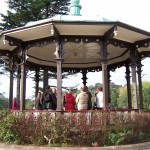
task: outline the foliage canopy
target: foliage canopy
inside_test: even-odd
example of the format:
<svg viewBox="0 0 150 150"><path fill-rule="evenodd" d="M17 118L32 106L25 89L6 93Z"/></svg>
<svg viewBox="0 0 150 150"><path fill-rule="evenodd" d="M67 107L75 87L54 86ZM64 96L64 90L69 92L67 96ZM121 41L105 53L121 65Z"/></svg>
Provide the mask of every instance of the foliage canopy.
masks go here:
<svg viewBox="0 0 150 150"><path fill-rule="evenodd" d="M9 10L8 10L6 15L2 14L0 14L0 15L2 18L2 23L0 23L0 29L2 30L6 30L14 28L23 26L27 23L31 21L36 21L47 18L52 17L58 14L65 15L66 15L68 11L68 7L70 0L8 0L6 1L8 4Z"/></svg>

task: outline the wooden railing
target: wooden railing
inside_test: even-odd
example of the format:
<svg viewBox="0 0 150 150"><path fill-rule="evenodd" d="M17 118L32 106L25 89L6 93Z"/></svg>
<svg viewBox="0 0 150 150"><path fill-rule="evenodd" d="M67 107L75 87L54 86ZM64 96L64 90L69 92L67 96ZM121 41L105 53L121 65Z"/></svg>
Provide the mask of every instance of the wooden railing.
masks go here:
<svg viewBox="0 0 150 150"><path fill-rule="evenodd" d="M28 112L35 113L35 112L38 113L36 112L43 113L43 112L46 113L44 112L51 113L55 113L59 112L63 114L66 113L71 113L69 112L74 113L80 113L78 112L82 113L97 112L139 112L139 109L124 109L119 108L115 109L111 109L103 110L104 109L98 110L75 110L65 111L61 110L63 111L49 110L22 110L24 111L16 110L12 110L11 108L10 112L26 112L30 113Z"/></svg>
<svg viewBox="0 0 150 150"><path fill-rule="evenodd" d="M67 111L60 111L58 112L54 110L26 110L22 111L18 110L9 110L15 115L19 115L23 113L26 115L24 116L30 116L32 115L34 117L40 116L44 116L46 114L47 117L55 117L61 114L61 116L67 117L70 121L70 124L74 123L78 123L83 120L80 118L84 118L83 119L87 125L89 125L94 124L92 123L96 121L94 120L99 120L99 124L101 125L105 123L110 124L114 124L115 122L115 117L122 119L125 118L129 120L130 119L134 120L133 119L135 118L135 114L138 114L139 112L139 110L137 109L111 109L107 110L83 110L77 111L79 110Z"/></svg>

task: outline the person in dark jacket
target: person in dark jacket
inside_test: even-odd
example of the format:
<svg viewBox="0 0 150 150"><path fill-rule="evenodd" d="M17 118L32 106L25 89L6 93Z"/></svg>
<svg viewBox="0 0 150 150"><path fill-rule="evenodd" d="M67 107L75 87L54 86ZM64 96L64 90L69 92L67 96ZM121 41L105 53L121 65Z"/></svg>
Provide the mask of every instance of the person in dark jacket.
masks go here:
<svg viewBox="0 0 150 150"><path fill-rule="evenodd" d="M55 110L56 108L55 101L57 100L54 100L54 95L51 88L49 87L51 86L46 86L45 92L44 93L42 97L42 109Z"/></svg>
<svg viewBox="0 0 150 150"><path fill-rule="evenodd" d="M64 99L64 104L65 110L75 110L75 97L73 95L71 90L70 90L65 94Z"/></svg>
<svg viewBox="0 0 150 150"><path fill-rule="evenodd" d="M87 86L84 86L85 90L88 95L89 98L88 103L88 110L91 110L92 108L92 95L90 91L89 91Z"/></svg>
<svg viewBox="0 0 150 150"><path fill-rule="evenodd" d="M53 105L53 110L56 110L57 106L57 89L55 88L52 89L52 93Z"/></svg>

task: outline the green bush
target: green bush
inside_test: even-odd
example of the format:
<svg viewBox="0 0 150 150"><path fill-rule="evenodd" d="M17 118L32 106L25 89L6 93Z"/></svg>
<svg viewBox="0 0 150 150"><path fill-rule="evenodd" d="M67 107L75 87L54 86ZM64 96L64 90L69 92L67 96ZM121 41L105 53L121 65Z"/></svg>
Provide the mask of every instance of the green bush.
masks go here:
<svg viewBox="0 0 150 150"><path fill-rule="evenodd" d="M65 144L68 142L70 130L68 118L61 116L63 115L58 116L54 116L49 114L39 114L36 116L32 114L33 113L27 114L23 113L18 115L10 114L6 117L3 120L0 126L0 135L1 141L9 142L13 143L24 144L28 144L45 145L49 144L50 145L60 145Z"/></svg>
<svg viewBox="0 0 150 150"><path fill-rule="evenodd" d="M0 141L12 143L23 144L45 145L56 146L65 146L63 145L71 146L92 146L95 142L98 146L111 145L115 145L132 143L141 142L150 139L150 132L149 128L150 120L149 113L145 113L139 114L136 113L131 115L130 113L126 115L122 113L111 113L107 112L103 113L97 111L91 114L89 113L70 113L66 114L42 112L38 112L34 113L30 112L22 113L21 112L17 113L12 113L0 111Z"/></svg>
<svg viewBox="0 0 150 150"><path fill-rule="evenodd" d="M6 98L0 98L0 110L3 110L1 109L6 110L8 109L8 99Z"/></svg>
<svg viewBox="0 0 150 150"><path fill-rule="evenodd" d="M8 115L6 116L5 117L6 113L3 117L3 119L1 115L0 126L0 140L4 142L10 143L14 142L12 143L18 143L18 139L17 137L13 131L13 129L14 131L13 126L17 119L14 115L10 114L6 114Z"/></svg>
<svg viewBox="0 0 150 150"><path fill-rule="evenodd" d="M108 145L117 145L122 144L125 140L125 139L129 137L127 136L132 134L132 131L130 130L126 130L121 132L115 132L117 131L113 132L114 131L111 132L110 130L108 140Z"/></svg>

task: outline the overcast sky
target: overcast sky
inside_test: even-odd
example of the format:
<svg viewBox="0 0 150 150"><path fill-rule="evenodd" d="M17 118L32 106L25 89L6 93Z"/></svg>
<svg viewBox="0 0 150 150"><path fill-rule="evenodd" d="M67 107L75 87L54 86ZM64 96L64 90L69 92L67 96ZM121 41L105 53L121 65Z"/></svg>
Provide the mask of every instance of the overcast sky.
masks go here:
<svg viewBox="0 0 150 150"><path fill-rule="evenodd" d="M150 8L149 10L150 4L150 0L80 0L80 3L82 6L81 14L84 16L84 15L89 16L98 16L106 18L113 21L118 20L125 23L139 28L150 32ZM126 84L125 75L125 68L123 67L121 68L116 70L115 72L111 73L111 81L115 82L117 84L122 85ZM75 77L71 77L67 79L63 80L63 86L73 86L79 84L79 87L82 86L82 82L81 78L82 78L81 74ZM100 82L101 84L102 80L101 72L97 72L99 73L88 73L88 81L87 85L95 85L95 83ZM143 60L142 63L144 65L142 69L143 70L142 75L143 73L143 80L150 81L150 66L149 68L150 58ZM8 96L9 90L9 81L8 77L1 76L0 79L0 92L6 92L7 97ZM34 90L28 87L32 86L31 87L33 86L33 82L29 80L27 80L27 98L30 98L32 94L33 96ZM7 9L7 5L5 2L5 0L1 0L1 4L0 11L2 13L6 13ZM49 80L50 84L52 85L56 85L56 80ZM14 86L14 95L16 90L16 86ZM32 85L29 84L32 83Z"/></svg>

